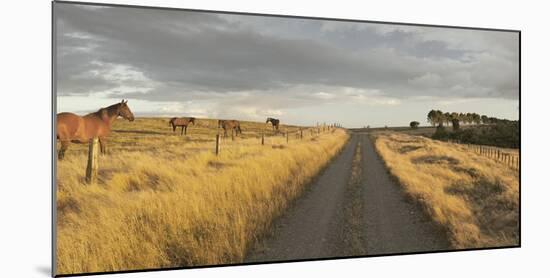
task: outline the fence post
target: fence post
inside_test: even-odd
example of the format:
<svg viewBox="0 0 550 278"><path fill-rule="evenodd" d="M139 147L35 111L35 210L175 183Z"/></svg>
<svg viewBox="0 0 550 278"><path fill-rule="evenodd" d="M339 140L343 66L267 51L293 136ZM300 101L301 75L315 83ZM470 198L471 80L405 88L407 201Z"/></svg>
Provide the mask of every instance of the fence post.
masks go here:
<svg viewBox="0 0 550 278"><path fill-rule="evenodd" d="M219 153L219 141L220 137L219 133L217 134L216 135L216 139L215 154L218 155Z"/></svg>
<svg viewBox="0 0 550 278"><path fill-rule="evenodd" d="M286 135L286 141L288 144L289 140L289 133L287 130Z"/></svg>
<svg viewBox="0 0 550 278"><path fill-rule="evenodd" d="M97 180L98 164L99 145L99 140L96 136L95 138L90 139L89 144L88 159L86 171L86 182L89 184L95 184Z"/></svg>
<svg viewBox="0 0 550 278"><path fill-rule="evenodd" d="M301 128L300 131L300 139L303 139L303 132Z"/></svg>
<svg viewBox="0 0 550 278"><path fill-rule="evenodd" d="M264 145L264 134L262 131L261 138L261 144Z"/></svg>

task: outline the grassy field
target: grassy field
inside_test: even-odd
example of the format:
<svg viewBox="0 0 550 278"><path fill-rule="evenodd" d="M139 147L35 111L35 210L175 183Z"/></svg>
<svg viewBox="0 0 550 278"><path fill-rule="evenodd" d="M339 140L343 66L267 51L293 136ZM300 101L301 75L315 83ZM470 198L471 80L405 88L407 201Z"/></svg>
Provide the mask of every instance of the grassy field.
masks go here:
<svg viewBox="0 0 550 278"><path fill-rule="evenodd" d="M421 203L433 219L447 229L455 248L469 248L517 245L519 240L519 172L492 159L474 153L461 145L432 140L424 137L392 132L382 132L374 135L376 149L384 160L389 170L398 180L408 194L415 200Z"/></svg>
<svg viewBox="0 0 550 278"><path fill-rule="evenodd" d="M285 137L274 133L268 124L247 122L242 123L243 135L234 140L222 139L219 157L214 154L217 120L198 119L196 125L189 127L187 136L179 136L179 130L173 134L166 118L138 118L133 122L116 120L108 144L109 154L100 157L98 184L88 186L84 180L88 146L71 144L64 160L57 163L57 273L61 274L230 263L241 262L248 249L270 228L271 222L301 193L305 186L344 146L350 136L341 128L319 134L312 134L307 130L303 132L304 139L297 138L295 133L290 136L288 144ZM297 131L299 127L281 126L282 131ZM266 134L264 147L260 143L260 133Z"/></svg>

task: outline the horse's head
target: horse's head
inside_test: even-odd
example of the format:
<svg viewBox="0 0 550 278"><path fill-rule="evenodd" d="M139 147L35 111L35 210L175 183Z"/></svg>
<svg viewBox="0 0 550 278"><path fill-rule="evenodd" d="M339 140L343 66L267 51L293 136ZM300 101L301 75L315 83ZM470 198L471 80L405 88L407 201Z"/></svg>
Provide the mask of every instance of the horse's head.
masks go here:
<svg viewBox="0 0 550 278"><path fill-rule="evenodd" d="M118 108L118 116L120 116L130 121L134 121L134 116L129 107L127 104L127 99L126 101L122 100Z"/></svg>
<svg viewBox="0 0 550 278"><path fill-rule="evenodd" d="M176 117L174 117L170 119L168 123L170 127L172 124L173 126L173 124L176 119Z"/></svg>
<svg viewBox="0 0 550 278"><path fill-rule="evenodd" d="M271 121L271 118L268 117L266 121L266 124Z"/></svg>
<svg viewBox="0 0 550 278"><path fill-rule="evenodd" d="M194 125L195 123L195 118L194 117L190 117L189 119L190 120L188 121Z"/></svg>

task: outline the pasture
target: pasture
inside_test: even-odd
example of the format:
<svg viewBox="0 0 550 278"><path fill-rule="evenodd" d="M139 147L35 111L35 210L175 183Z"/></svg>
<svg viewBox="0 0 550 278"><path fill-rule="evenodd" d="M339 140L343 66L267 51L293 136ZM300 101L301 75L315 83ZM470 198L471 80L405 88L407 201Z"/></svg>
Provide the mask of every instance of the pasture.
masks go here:
<svg viewBox="0 0 550 278"><path fill-rule="evenodd" d="M515 246L519 244L519 171L494 159L479 154L462 145L438 141L419 136L393 132L379 132L374 135L376 150L383 159L389 171L400 183L407 194L422 205L434 221L445 227L454 248L470 248L508 246Z"/></svg>
<svg viewBox="0 0 550 278"><path fill-rule="evenodd" d="M190 125L185 136L180 135L180 128L173 132L168 118L137 118L132 123L121 119L114 122L113 131L107 138L107 154L99 157L98 183L89 185L84 181L88 150L88 144L70 144L64 159L57 162L57 274L218 264L237 263L242 261L247 251L269 230L272 220L279 216L347 142L349 135L342 129L325 130L318 134L307 129L303 130L303 138L299 138L300 127L281 124L278 132L272 130L271 123L241 122L242 133L233 140L229 136L221 139L219 156L214 153L218 122L212 119L197 119L195 125ZM261 134L265 135L265 144L261 145Z"/></svg>

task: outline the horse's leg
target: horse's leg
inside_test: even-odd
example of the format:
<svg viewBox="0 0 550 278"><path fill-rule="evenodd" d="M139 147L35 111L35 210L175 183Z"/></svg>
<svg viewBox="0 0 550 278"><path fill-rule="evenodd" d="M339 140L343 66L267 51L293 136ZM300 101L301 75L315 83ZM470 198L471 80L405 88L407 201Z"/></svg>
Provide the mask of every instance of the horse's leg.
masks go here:
<svg viewBox="0 0 550 278"><path fill-rule="evenodd" d="M184 133L184 126L181 126L181 135L185 134Z"/></svg>
<svg viewBox="0 0 550 278"><path fill-rule="evenodd" d="M61 160L64 158L65 152L67 149L70 142L68 141L61 141L61 146L59 151L58 152L58 159Z"/></svg>
<svg viewBox="0 0 550 278"><path fill-rule="evenodd" d="M184 134L186 135L187 131L187 126L185 126L185 130Z"/></svg>
<svg viewBox="0 0 550 278"><path fill-rule="evenodd" d="M105 155L107 153L106 148L106 138L104 137L99 137L100 149L101 154Z"/></svg>

